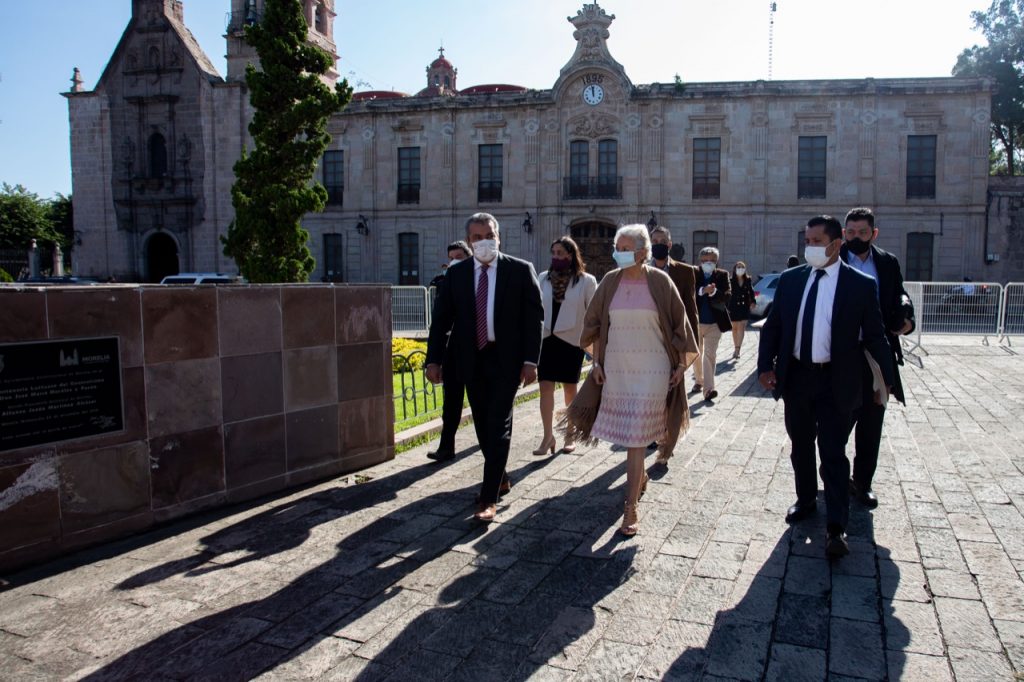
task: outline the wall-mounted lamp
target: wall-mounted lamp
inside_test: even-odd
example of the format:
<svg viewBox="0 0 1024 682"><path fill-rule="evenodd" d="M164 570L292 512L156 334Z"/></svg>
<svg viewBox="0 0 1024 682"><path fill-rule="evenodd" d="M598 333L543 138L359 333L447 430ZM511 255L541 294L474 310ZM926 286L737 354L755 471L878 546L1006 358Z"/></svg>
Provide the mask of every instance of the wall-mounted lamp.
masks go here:
<svg viewBox="0 0 1024 682"><path fill-rule="evenodd" d="M356 226L357 232L362 235L368 235L370 231L368 224L368 219L364 215L360 214L358 216L359 221Z"/></svg>
<svg viewBox="0 0 1024 682"><path fill-rule="evenodd" d="M650 217L646 224L649 230L652 230L658 226L658 222L656 218L655 214L652 209L650 213Z"/></svg>
<svg viewBox="0 0 1024 682"><path fill-rule="evenodd" d="M530 212L526 212L526 216L523 222L522 221L522 226L528 234L532 234L533 228L533 221Z"/></svg>

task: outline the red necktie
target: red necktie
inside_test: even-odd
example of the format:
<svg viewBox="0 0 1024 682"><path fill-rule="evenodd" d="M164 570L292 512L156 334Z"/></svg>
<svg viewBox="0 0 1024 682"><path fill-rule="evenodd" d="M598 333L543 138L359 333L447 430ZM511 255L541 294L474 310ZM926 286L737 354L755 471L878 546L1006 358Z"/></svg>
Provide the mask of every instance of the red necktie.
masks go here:
<svg viewBox="0 0 1024 682"><path fill-rule="evenodd" d="M489 282L487 272L488 264L483 263L480 268L480 272L476 292L476 333L478 349L482 349L488 344L488 328L487 319L488 297Z"/></svg>

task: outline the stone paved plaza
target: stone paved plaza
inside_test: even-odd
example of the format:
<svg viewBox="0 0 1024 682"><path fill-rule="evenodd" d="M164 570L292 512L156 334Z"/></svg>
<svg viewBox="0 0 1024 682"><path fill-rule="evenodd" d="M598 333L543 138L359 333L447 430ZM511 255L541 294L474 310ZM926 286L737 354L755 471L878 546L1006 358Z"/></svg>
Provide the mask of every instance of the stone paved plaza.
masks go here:
<svg viewBox="0 0 1024 682"><path fill-rule="evenodd" d="M909 407L890 407L876 487L882 504L872 514L853 505L850 556L831 566L823 557L824 513L791 529L782 519L794 496L781 406L765 396L755 382L754 333L740 361L720 363L720 401L693 405L693 426L665 475L653 481L641 505L641 532L632 540L615 534L623 499L624 453L604 446L539 459L530 454L541 438L536 401L518 407L510 471L514 486L489 529L472 523L473 499L483 466L470 429L460 431L458 444L467 450L451 465L438 466L426 460L427 445L401 455L392 462L259 504L203 516L127 541L100 547L28 573L6 576L10 587L0 594L0 679L201 679L476 680L533 679L952 680L1014 680L1024 671L1024 360L1011 348L981 345L981 339L926 339L925 367L904 369Z"/></svg>

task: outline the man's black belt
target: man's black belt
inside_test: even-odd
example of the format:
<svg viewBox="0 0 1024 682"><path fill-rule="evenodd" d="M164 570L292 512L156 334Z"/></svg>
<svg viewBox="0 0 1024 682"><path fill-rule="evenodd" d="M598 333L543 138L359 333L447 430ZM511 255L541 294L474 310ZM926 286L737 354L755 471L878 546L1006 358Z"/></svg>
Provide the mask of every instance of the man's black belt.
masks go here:
<svg viewBox="0 0 1024 682"><path fill-rule="evenodd" d="M818 363L812 362L808 363L794 358L794 361L801 367L809 370L820 371L826 370L830 368L831 362Z"/></svg>

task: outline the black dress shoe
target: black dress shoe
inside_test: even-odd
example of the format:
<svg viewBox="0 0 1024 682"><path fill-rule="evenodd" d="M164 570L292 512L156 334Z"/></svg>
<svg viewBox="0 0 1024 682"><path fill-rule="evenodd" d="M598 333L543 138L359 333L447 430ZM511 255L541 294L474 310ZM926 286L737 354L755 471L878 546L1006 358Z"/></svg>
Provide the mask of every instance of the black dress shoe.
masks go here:
<svg viewBox="0 0 1024 682"><path fill-rule="evenodd" d="M849 485L850 495L854 497L864 508L871 509L876 509L879 503L877 495L869 489L864 489L851 478Z"/></svg>
<svg viewBox="0 0 1024 682"><path fill-rule="evenodd" d="M455 456L454 449L450 448L439 448L435 451L427 453L427 458L438 462L454 460Z"/></svg>
<svg viewBox="0 0 1024 682"><path fill-rule="evenodd" d="M787 510L785 519L787 523L796 523L813 515L816 511L816 501L805 503L798 501Z"/></svg>
<svg viewBox="0 0 1024 682"><path fill-rule="evenodd" d="M706 401L711 401L717 398L718 394L717 390L712 389L705 394L704 397Z"/></svg>
<svg viewBox="0 0 1024 682"><path fill-rule="evenodd" d="M848 555L850 551L846 534L841 528L833 528L828 531L827 543L825 550L826 556L832 559L836 559Z"/></svg>

